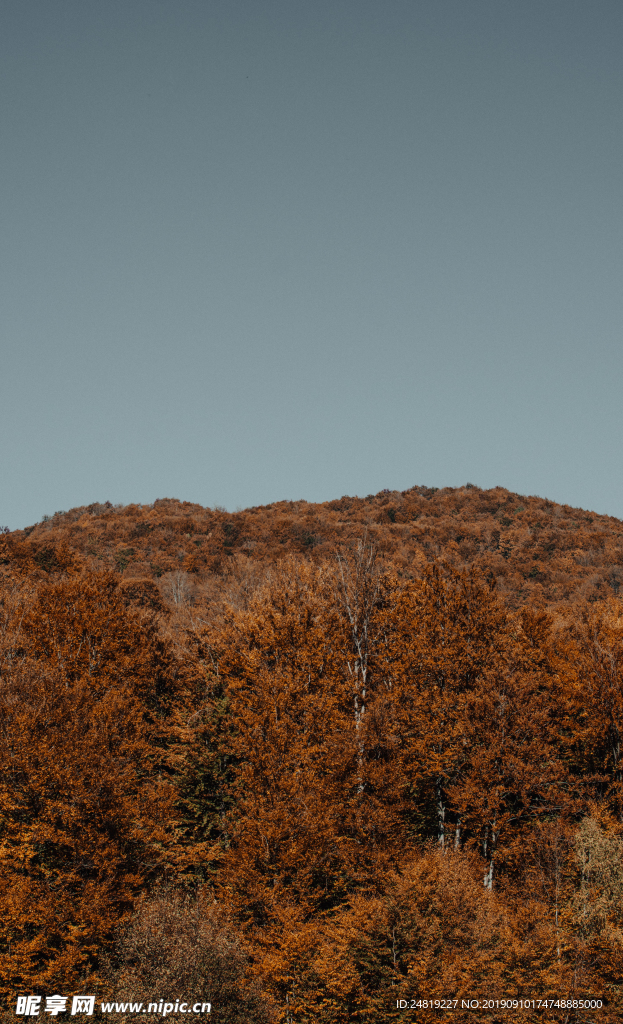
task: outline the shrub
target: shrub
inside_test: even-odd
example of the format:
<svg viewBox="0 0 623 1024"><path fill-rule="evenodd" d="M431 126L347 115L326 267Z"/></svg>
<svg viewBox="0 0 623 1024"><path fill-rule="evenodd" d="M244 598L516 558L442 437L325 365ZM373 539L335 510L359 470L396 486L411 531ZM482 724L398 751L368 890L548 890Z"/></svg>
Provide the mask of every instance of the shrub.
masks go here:
<svg viewBox="0 0 623 1024"><path fill-rule="evenodd" d="M119 937L114 955L107 965L107 985L115 1001L153 1002L182 1000L211 1002L210 1024L267 1024L272 1019L270 1009L249 969L249 962L223 909L213 901L192 898L170 890L163 889L141 903ZM170 1013L168 1020L188 1021L188 1014ZM112 1014L110 1018L120 1020L121 1014Z"/></svg>

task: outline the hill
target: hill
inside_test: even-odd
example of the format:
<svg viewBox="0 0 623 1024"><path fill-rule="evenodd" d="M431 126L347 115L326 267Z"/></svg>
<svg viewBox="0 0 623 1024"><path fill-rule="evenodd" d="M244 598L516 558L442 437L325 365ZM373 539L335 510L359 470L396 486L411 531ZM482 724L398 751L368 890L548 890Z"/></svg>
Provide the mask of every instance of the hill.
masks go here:
<svg viewBox="0 0 623 1024"><path fill-rule="evenodd" d="M163 581L160 588L177 596L178 601L185 595L199 607L222 591L253 577L258 569L291 554L319 561L332 556L337 548L354 544L365 532L384 563L405 576L417 575L423 566L439 559L460 570L475 567L496 582L498 593L511 609L528 603L567 604L579 599L594 601L618 594L623 581L623 521L532 496L526 497L499 488L483 490L469 484L459 489L415 487L403 492L385 491L364 498L348 497L320 504L285 501L232 513L172 499L161 499L148 506L97 504L56 513L30 528L12 533L3 542L11 558L31 560L44 571L52 567L54 547L65 544L94 568L110 568L126 579L149 578ZM176 574L177 592L170 576Z"/></svg>
<svg viewBox="0 0 623 1024"><path fill-rule="evenodd" d="M31 528L0 534L0 996L8 1022L22 993L94 992L99 1001L141 1002L183 994L212 1003L210 1019L221 1024L348 1024L361 1021L435 1023L451 1001L454 1024L474 1024L474 1006L495 1021L620 1021L623 1008L623 525L619 520L496 488L485 492L469 484L459 489L422 488L319 503L285 502L231 513L172 499L122 507L105 502L54 514ZM166 1015L183 1022L185 1012L172 1001Z"/></svg>

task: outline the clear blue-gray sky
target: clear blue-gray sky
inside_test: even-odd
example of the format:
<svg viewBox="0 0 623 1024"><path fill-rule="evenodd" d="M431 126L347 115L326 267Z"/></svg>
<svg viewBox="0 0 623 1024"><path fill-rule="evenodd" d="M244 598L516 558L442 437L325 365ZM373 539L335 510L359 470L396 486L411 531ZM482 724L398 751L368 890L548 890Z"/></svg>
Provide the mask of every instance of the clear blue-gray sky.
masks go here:
<svg viewBox="0 0 623 1024"><path fill-rule="evenodd" d="M25 0L3 0L0 12L1 335L0 382L0 526L22 527L58 510L94 501L149 502L167 496L235 509L286 498L316 500L411 486L496 485L623 517L622 390L623 3L619 0Z"/></svg>

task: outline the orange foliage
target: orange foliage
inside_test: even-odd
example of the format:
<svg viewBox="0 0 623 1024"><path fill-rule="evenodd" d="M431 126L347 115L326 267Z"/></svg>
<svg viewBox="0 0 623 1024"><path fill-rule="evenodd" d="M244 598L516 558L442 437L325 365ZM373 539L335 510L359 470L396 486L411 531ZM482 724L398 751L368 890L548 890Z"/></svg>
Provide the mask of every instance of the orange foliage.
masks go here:
<svg viewBox="0 0 623 1024"><path fill-rule="evenodd" d="M125 611L113 574L75 574L39 587L37 595L23 603L9 595L4 603L0 742L2 838L0 860L1 940L9 954L0 961L0 992L7 993L22 986L71 985L93 966L96 954L145 882L167 869L175 855L170 826L175 791L166 776L167 746L163 741L163 727L184 698L172 656L152 625Z"/></svg>
<svg viewBox="0 0 623 1024"><path fill-rule="evenodd" d="M235 998L227 995L226 948L238 964L232 985L255 1020L270 1014L287 1023L406 1020L400 1001L459 998L453 1020L475 1020L460 999L604 998L602 1024L617 1021L623 1010L623 767L621 763L623 638L621 523L537 499L469 487L439 491L421 488L317 505L284 502L233 514L166 499L148 507L97 505L58 514L35 527L0 536L0 990L9 1012L16 991L57 991L150 988L152 947L180 977L203 971L219 989L221 1019L236 1021ZM545 1011L524 1005L486 1017L492 1020L590 1020L585 1012L555 1005ZM413 1011L423 1024L439 1019L437 1008L422 1004Z"/></svg>

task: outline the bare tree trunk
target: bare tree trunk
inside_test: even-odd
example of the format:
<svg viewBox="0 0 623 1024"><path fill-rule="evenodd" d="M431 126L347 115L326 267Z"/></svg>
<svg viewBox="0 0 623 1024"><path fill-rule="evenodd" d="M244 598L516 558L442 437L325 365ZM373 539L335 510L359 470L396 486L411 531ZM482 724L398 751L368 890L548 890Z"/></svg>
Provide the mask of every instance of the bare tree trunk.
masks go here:
<svg viewBox="0 0 623 1024"><path fill-rule="evenodd" d="M380 587L375 550L365 535L358 543L354 556L350 558L342 552L337 555L338 566L336 595L338 604L346 616L350 629L352 655L347 662L348 672L353 684L353 703L359 777L359 792L364 788L362 773L364 757L363 722L367 705L369 660L374 641L371 629L373 613L379 602Z"/></svg>
<svg viewBox="0 0 623 1024"><path fill-rule="evenodd" d="M493 890L494 867L494 861L497 836L495 829L496 822L494 821L491 826L485 827L485 834L483 842L483 853L485 860L488 858L488 865L484 877L484 887L489 891Z"/></svg>
<svg viewBox="0 0 623 1024"><path fill-rule="evenodd" d="M438 843L442 850L445 848L445 816L446 812L445 801L443 790L443 779L437 778L435 784L435 798L437 814L438 830Z"/></svg>

